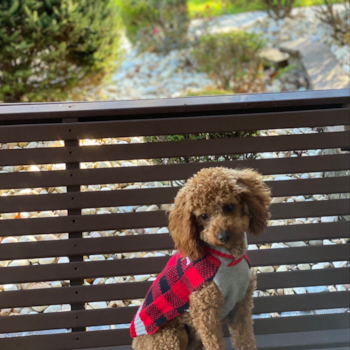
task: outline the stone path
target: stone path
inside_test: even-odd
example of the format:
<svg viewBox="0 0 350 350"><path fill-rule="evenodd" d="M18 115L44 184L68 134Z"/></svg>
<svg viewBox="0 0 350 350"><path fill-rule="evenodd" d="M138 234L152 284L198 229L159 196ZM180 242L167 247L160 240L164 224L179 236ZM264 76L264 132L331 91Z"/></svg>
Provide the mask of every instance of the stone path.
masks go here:
<svg viewBox="0 0 350 350"><path fill-rule="evenodd" d="M327 45L312 40L308 38L301 38L294 41L283 43L280 47L281 51L290 54L290 64L292 60L298 65L302 65L309 80L310 89L317 90L335 89L350 88L350 83L349 74L345 72L339 64L335 57L331 52Z"/></svg>

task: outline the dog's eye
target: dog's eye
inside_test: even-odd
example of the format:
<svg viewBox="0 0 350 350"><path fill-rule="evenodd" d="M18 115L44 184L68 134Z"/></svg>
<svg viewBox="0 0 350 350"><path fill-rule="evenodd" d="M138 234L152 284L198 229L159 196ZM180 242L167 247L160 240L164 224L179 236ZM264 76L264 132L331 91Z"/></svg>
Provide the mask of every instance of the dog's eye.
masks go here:
<svg viewBox="0 0 350 350"><path fill-rule="evenodd" d="M233 211L234 209L234 205L232 204L228 205L227 205L224 207L224 211L229 213Z"/></svg>
<svg viewBox="0 0 350 350"><path fill-rule="evenodd" d="M203 214L202 213L201 218L205 221L209 220L209 216L207 214Z"/></svg>

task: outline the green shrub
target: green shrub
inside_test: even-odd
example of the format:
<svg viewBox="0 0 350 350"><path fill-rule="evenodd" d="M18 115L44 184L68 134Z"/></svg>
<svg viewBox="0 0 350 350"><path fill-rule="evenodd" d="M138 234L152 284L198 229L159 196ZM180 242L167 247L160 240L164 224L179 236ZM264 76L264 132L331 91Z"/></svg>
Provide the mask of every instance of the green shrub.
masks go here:
<svg viewBox="0 0 350 350"><path fill-rule="evenodd" d="M280 19L290 16L295 0L262 0L263 5L265 8L267 12L270 17L277 20Z"/></svg>
<svg viewBox="0 0 350 350"><path fill-rule="evenodd" d="M144 138L146 142L161 142L174 141L197 140L206 140L224 138L231 138L253 136L259 136L259 131L241 132L234 132L203 133L189 134L172 135L150 136ZM159 159L154 159L151 161L155 164L175 164L195 162L209 162L214 161L214 162L227 160L246 159L252 159L257 156L254 154L245 154L241 155L237 154L225 154L227 155L204 156L183 157ZM202 96L225 95L232 94L232 92L221 90L208 89L198 92L190 92L185 96Z"/></svg>
<svg viewBox="0 0 350 350"><path fill-rule="evenodd" d="M232 90L235 92L251 92L257 79L260 75L262 67L262 60L259 55L260 51L266 45L261 36L251 33L240 31L233 31L228 33L210 34L204 35L201 39L199 45L193 50L193 54L200 70L209 74L217 84L218 88L226 90Z"/></svg>
<svg viewBox="0 0 350 350"><path fill-rule="evenodd" d="M258 131L244 132L238 132L232 131L234 132L203 133L189 134L172 135L158 136L149 136L144 138L146 142L158 142L177 141L200 140L205 140L225 138L232 138L254 136L260 135ZM227 161L239 159L253 159L257 156L254 154L225 154L223 155L216 155L184 157L169 158L157 159L153 159L152 162L157 165L162 164L176 164L198 162L208 162Z"/></svg>
<svg viewBox="0 0 350 350"><path fill-rule="evenodd" d="M121 8L122 16L126 29L126 34L129 39L140 51L151 50L166 54L175 49L180 49L186 47L188 42L187 38L187 34L190 21L186 0L119 0L119 4Z"/></svg>
<svg viewBox="0 0 350 350"><path fill-rule="evenodd" d="M317 9L317 16L320 21L328 25L332 28L332 34L333 38L343 45L350 44L350 0L343 0L344 7L344 11L338 11L334 8L334 4L338 2L333 0L324 0L325 6Z"/></svg>
<svg viewBox="0 0 350 350"><path fill-rule="evenodd" d="M119 56L119 13L113 0L47 0L43 1L31 0L1 0L0 5L0 99L6 102L33 101L51 101L71 98L70 91L76 87L84 87L97 84L115 67Z"/></svg>

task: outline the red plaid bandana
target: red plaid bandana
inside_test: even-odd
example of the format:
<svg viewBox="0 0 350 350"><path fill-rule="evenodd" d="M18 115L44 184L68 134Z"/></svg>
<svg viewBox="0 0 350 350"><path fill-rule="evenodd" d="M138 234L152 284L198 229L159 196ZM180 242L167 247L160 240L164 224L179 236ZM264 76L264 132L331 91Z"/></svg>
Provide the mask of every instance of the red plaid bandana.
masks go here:
<svg viewBox="0 0 350 350"><path fill-rule="evenodd" d="M191 261L187 258L183 258L179 252L171 258L166 266L153 283L131 324L130 331L133 338L141 335L150 334L154 334L166 322L174 318L189 309L189 300L192 292L200 290L205 283L212 281L221 264L220 260L213 255L216 255L234 260L228 266L234 266L244 259L250 264L246 253L242 258L236 259L232 256L208 247L203 258L195 261Z"/></svg>

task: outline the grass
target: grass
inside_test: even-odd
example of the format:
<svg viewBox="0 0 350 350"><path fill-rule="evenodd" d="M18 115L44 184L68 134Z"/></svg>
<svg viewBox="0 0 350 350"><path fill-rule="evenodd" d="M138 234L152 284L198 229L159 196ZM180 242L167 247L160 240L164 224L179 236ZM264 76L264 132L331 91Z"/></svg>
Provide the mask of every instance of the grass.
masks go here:
<svg viewBox="0 0 350 350"><path fill-rule="evenodd" d="M217 16L227 14L235 14L250 11L254 11L263 10L263 6L259 0L220 0L188 0L189 10L192 17L204 17ZM324 0L297 0L295 4L296 7L300 7L316 5L324 4Z"/></svg>

